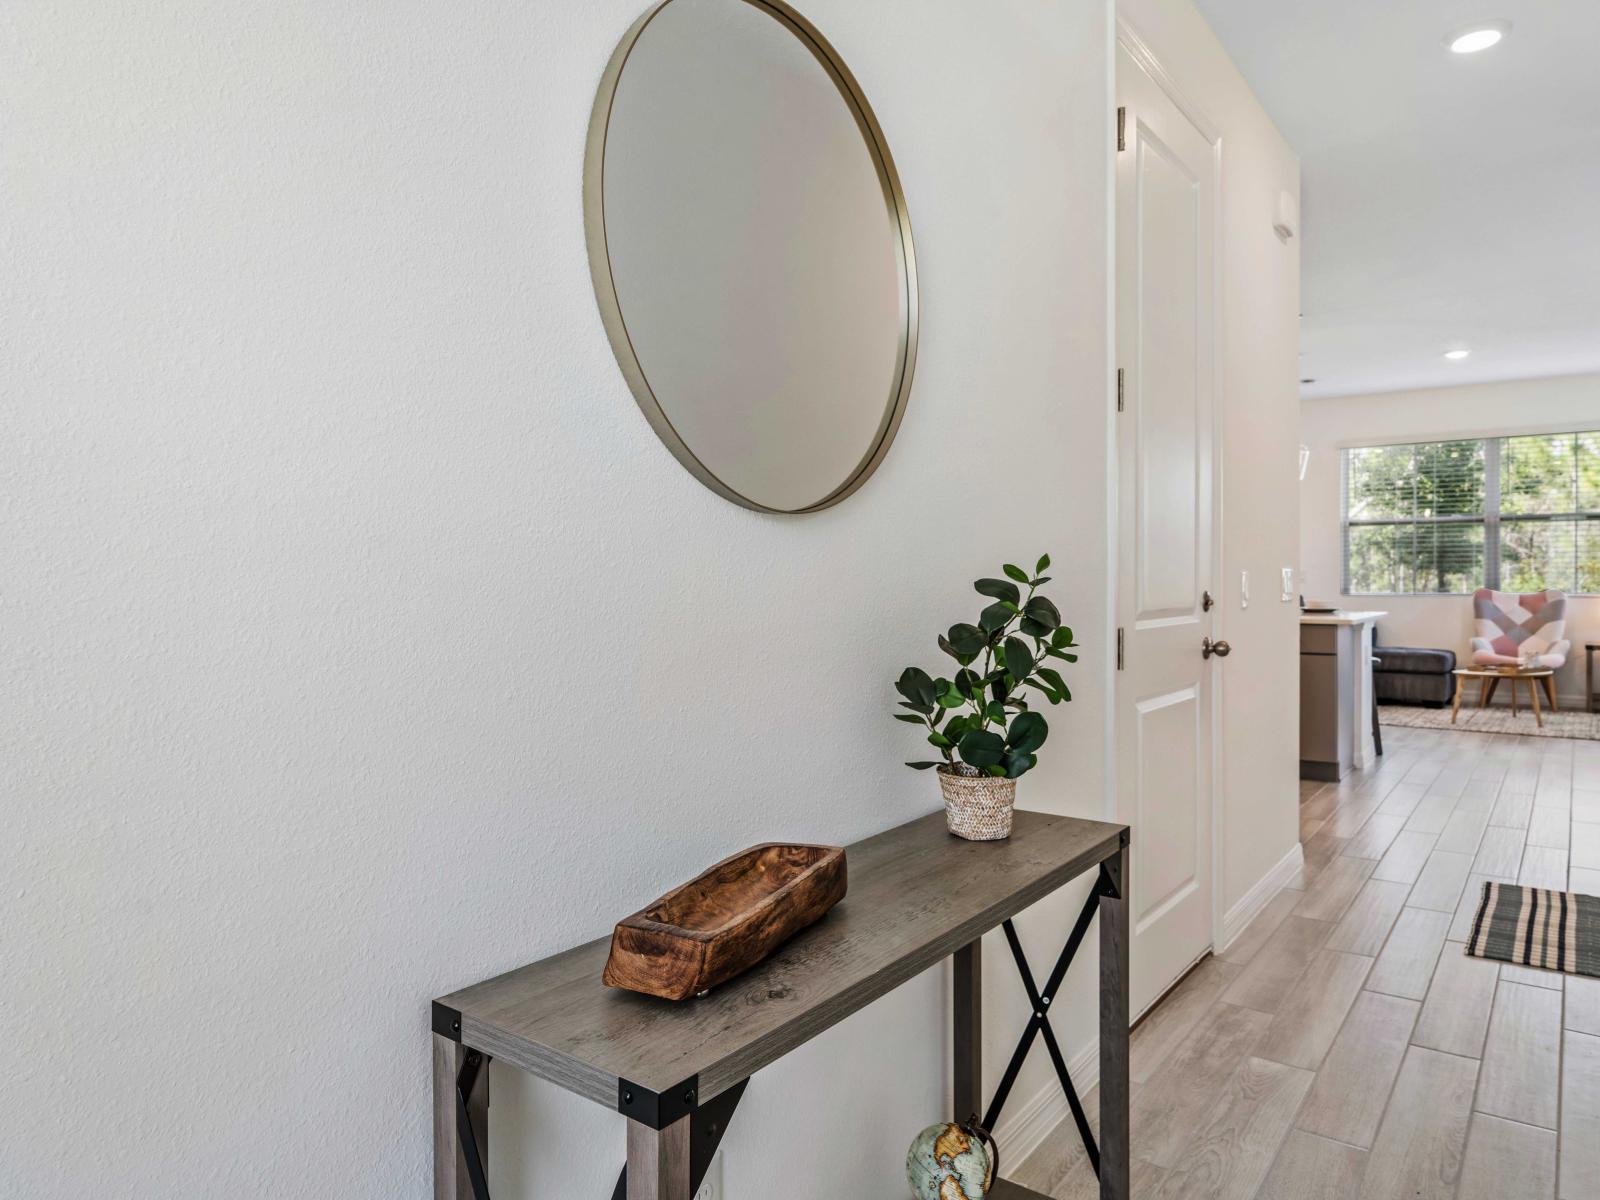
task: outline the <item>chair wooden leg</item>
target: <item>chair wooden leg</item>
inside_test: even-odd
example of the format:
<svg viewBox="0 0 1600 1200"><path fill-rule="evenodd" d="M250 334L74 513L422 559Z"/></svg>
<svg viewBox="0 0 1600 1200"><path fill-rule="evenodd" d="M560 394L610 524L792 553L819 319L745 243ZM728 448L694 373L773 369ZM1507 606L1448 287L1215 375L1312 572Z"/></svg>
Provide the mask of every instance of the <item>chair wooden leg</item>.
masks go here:
<svg viewBox="0 0 1600 1200"><path fill-rule="evenodd" d="M1534 679L1530 678L1527 680L1528 686L1528 691L1532 709L1538 726L1542 728L1542 721L1541 706L1539 696L1539 690Z"/></svg>
<svg viewBox="0 0 1600 1200"><path fill-rule="evenodd" d="M1554 675L1544 677L1542 681L1544 686L1548 702L1549 711L1553 713L1559 712L1559 706L1557 694L1554 683Z"/></svg>
<svg viewBox="0 0 1600 1200"><path fill-rule="evenodd" d="M1511 705L1513 717L1516 717L1520 715L1519 703L1518 680L1514 675L1510 680Z"/></svg>

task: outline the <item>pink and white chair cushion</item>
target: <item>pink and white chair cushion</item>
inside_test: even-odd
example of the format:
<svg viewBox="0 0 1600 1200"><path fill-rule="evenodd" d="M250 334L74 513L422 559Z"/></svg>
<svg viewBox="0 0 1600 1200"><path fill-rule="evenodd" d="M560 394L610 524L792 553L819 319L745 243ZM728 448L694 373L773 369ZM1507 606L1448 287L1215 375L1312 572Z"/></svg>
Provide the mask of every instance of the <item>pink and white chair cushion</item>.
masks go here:
<svg viewBox="0 0 1600 1200"><path fill-rule="evenodd" d="M1560 668L1564 663L1571 643L1564 638L1566 595L1558 590L1522 595L1481 588L1473 594L1474 614L1479 636L1472 639L1473 662L1483 666L1520 665L1541 668Z"/></svg>

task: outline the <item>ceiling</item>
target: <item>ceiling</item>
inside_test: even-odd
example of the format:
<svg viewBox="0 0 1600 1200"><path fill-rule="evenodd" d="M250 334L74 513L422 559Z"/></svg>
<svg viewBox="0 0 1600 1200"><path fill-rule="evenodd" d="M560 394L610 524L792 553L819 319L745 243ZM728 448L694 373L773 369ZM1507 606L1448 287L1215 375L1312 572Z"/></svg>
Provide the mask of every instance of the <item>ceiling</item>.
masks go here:
<svg viewBox="0 0 1600 1200"><path fill-rule="evenodd" d="M1302 395L1313 397L1600 371L1600 0L1197 0L1198 5L1302 161L1303 317ZM1462 27L1491 18L1509 19L1514 27L1502 43L1476 55L1453 55L1444 40ZM1443 359L1443 352L1460 345L1473 352L1459 363Z"/></svg>

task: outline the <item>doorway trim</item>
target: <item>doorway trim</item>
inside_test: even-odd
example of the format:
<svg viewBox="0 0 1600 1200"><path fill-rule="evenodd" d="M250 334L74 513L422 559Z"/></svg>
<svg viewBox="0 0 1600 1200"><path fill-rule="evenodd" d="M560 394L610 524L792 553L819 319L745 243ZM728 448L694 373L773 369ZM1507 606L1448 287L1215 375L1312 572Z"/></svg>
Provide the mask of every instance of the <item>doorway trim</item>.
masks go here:
<svg viewBox="0 0 1600 1200"><path fill-rule="evenodd" d="M1126 16L1116 13L1115 40L1211 145L1216 193L1213 209L1212 349L1212 525L1211 573L1218 600L1212 611L1214 638L1227 641L1231 607L1226 598L1234 594L1224 575L1225 512L1224 501L1225 452L1223 415L1227 400L1224 352L1226 314L1223 302L1224 247L1223 199L1226 189L1221 128L1185 92ZM1226 745L1225 703L1226 671L1214 672L1210 697L1212 736L1210 779L1211 827L1210 952L1220 952L1226 945L1225 879L1226 875L1224 792ZM1110 336L1113 379L1117 366L1116 288L1120 285L1115 267L1116 222L1115 176L1113 171L1111 236L1113 305ZM1122 519L1113 502L1113 528L1110 542L1111 624L1114 630L1119 615L1117 590L1119 541L1115 523ZM1108 819L1115 820L1117 786L1115 753L1109 753ZM1109 747L1115 747L1120 716L1113 686L1107 739ZM1110 496L1116 498L1118 462L1113 454L1109 474ZM1116 78L1113 64L1113 110L1116 106Z"/></svg>

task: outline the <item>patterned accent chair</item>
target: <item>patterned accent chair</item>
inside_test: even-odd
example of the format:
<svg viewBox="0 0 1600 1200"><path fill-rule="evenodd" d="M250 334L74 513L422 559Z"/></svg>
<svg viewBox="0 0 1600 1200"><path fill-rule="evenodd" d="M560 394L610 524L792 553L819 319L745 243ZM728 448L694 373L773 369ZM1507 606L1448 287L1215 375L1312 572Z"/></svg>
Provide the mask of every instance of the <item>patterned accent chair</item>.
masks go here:
<svg viewBox="0 0 1600 1200"><path fill-rule="evenodd" d="M1558 669L1565 663L1570 644L1564 635L1566 595L1557 589L1522 596L1483 588L1473 593L1474 613L1479 635L1472 640L1473 662L1481 666L1516 666L1526 661L1530 667Z"/></svg>

